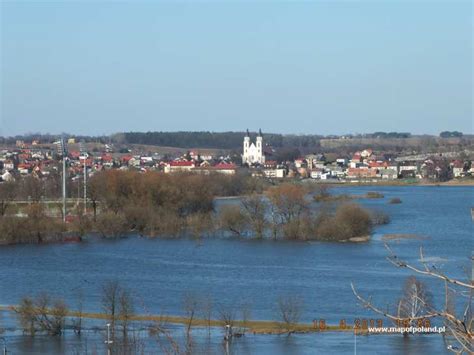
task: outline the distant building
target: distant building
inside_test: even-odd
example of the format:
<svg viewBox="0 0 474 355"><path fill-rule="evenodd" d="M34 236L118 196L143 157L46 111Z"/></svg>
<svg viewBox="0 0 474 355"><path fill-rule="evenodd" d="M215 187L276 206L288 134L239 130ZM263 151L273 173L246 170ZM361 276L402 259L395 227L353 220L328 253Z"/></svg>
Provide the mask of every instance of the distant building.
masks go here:
<svg viewBox="0 0 474 355"><path fill-rule="evenodd" d="M264 176L268 178L284 178L286 175L286 170L287 169L279 167L281 168L264 168L262 171Z"/></svg>
<svg viewBox="0 0 474 355"><path fill-rule="evenodd" d="M165 173L182 172L188 171L188 172L195 168L195 163L192 161L172 161L165 165L164 170Z"/></svg>
<svg viewBox="0 0 474 355"><path fill-rule="evenodd" d="M263 165L265 162L265 156L263 150L263 137L260 129L255 143L251 142L250 137L248 130L247 129L247 133L244 138L243 145L242 164L254 165L255 164Z"/></svg>

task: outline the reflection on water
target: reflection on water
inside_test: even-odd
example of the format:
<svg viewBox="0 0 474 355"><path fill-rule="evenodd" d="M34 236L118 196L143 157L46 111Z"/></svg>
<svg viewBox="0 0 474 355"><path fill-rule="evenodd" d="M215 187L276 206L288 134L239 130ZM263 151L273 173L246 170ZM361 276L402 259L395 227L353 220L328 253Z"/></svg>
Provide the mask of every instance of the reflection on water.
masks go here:
<svg viewBox="0 0 474 355"><path fill-rule="evenodd" d="M443 344L442 337L437 335L406 337L394 335L360 336L354 337L353 333L298 334L286 335L258 335L248 334L241 338L237 338L228 343L223 341L223 332L219 329L213 329L209 337L206 329L196 328L192 331L193 347L193 354L225 354L227 350L229 354L310 354L370 354L374 353L387 354L441 354L448 353ZM9 354L102 354L106 352L104 333L93 331L86 331L79 337L70 333L58 338L53 338L42 336L31 337L19 335L14 335L7 337ZM139 337L140 348L146 354L164 353L170 347L166 340L148 336L143 332ZM179 344L181 349L184 349L184 329L177 327L171 333Z"/></svg>
<svg viewBox="0 0 474 355"><path fill-rule="evenodd" d="M472 248L473 225L469 208L474 205L474 189L469 187L340 187L341 192L359 194L376 189L386 196L382 199L360 200L366 206L385 210L391 217L391 224L377 227L373 240L364 244L344 244L340 243L265 241L210 238L198 242L190 239L158 239L130 238L114 241L92 240L81 244L72 244L8 246L0 248L0 304L16 304L23 296L45 290L54 295L66 299L70 308L76 307L78 289L85 293L84 309L88 311L100 311L101 286L108 280L116 279L134 291L137 313L183 315L182 299L185 292L190 292L205 297L211 297L216 305L235 307L242 304L250 304L252 319L277 319L276 302L279 296L296 294L303 298L305 304L303 321L308 322L318 318L334 324L345 318L350 325L355 318L374 318L373 314L357 305L350 288L351 281L363 295L371 294L375 302L383 306L395 304L408 272L396 269L385 260L386 252L380 236L390 233L405 233L423 235L429 239L394 242L393 247L399 255L411 262L418 261L418 247L423 244L427 256L437 258L437 267L456 277L465 277L464 267L469 266L469 258ZM354 341L352 334L327 333L285 336L249 335L234 342L234 353L302 354L309 353L353 353ZM359 352L404 353L418 354L444 351L442 338L438 336L419 336L406 339L400 336L358 336L356 345ZM54 354L73 353L69 350L85 342L71 335L55 340L39 337L33 339L7 331L6 340L19 353ZM442 294L435 292L443 286L435 280L426 279L427 284L434 292L434 304L442 304ZM216 353L222 353L221 335L218 329L211 338L210 349ZM91 344L101 345L101 336L92 332L86 336ZM387 202L392 197L402 198L402 204L392 205ZM196 341L203 342L206 337L195 335Z"/></svg>

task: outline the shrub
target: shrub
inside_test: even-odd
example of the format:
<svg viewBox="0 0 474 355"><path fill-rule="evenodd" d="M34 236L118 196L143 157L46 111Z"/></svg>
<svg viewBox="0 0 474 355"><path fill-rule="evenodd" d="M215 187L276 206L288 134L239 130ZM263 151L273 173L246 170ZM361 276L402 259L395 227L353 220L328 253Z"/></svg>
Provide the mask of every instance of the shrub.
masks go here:
<svg viewBox="0 0 474 355"><path fill-rule="evenodd" d="M85 215L81 209L80 208L77 212L77 216L68 227L68 229L76 234L80 237L82 237L88 233L93 225L92 220L89 216Z"/></svg>
<svg viewBox="0 0 474 355"><path fill-rule="evenodd" d="M213 231L213 223L211 213L199 212L188 216L186 219L186 224L187 230L191 236L196 237L200 237L205 234Z"/></svg>
<svg viewBox="0 0 474 355"><path fill-rule="evenodd" d="M24 332L28 333L33 336L37 331L46 332L52 336L57 336L63 333L65 326L65 319L68 313L68 308L62 299L52 299L47 293L42 293L35 298L25 297L21 300L20 305L15 310L18 316L20 324Z"/></svg>
<svg viewBox="0 0 474 355"><path fill-rule="evenodd" d="M318 217L317 221L316 234L319 239L330 240L346 240L355 237L367 236L371 231L372 223L369 211L354 203L349 203L340 205L333 216L329 214L324 214Z"/></svg>
<svg viewBox="0 0 474 355"><path fill-rule="evenodd" d="M126 219L124 215L119 213L116 214L112 212L102 212L97 218L96 224L95 224L98 231L103 237L108 238L116 238L124 235L128 231Z"/></svg>
<svg viewBox="0 0 474 355"><path fill-rule="evenodd" d="M316 230L317 239L332 241L346 240L350 234L350 231L347 224L337 224L333 216L325 216L319 220Z"/></svg>
<svg viewBox="0 0 474 355"><path fill-rule="evenodd" d="M150 221L147 226L146 234L151 237L160 236L165 236L172 237L179 236L185 226L185 220L178 215L175 211L169 210L162 208L160 208L151 216Z"/></svg>
<svg viewBox="0 0 474 355"><path fill-rule="evenodd" d="M136 231L140 235L144 235L148 224L150 223L152 213L151 206L143 205L130 204L124 207L124 216L127 224L131 230Z"/></svg>
<svg viewBox="0 0 474 355"><path fill-rule="evenodd" d="M219 221L218 221L220 228L229 231L235 235L240 236L246 228L247 222L246 224L246 219L240 207L236 205L230 205L226 206L223 206L220 211L219 216Z"/></svg>

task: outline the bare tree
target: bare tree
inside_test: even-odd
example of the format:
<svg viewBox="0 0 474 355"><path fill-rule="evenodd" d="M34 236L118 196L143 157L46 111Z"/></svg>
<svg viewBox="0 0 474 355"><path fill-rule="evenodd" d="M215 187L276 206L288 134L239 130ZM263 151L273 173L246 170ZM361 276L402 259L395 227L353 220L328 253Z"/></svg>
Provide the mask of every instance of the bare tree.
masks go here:
<svg viewBox="0 0 474 355"><path fill-rule="evenodd" d="M202 299L201 306L201 312L202 316L206 321L208 330L208 334L210 337L211 329L211 324L213 309L213 301L212 297L209 295Z"/></svg>
<svg viewBox="0 0 474 355"><path fill-rule="evenodd" d="M126 341L128 338L128 330L129 324L134 314L134 308L133 299L129 290L123 288L119 290L119 318L122 331L123 340Z"/></svg>
<svg viewBox="0 0 474 355"><path fill-rule="evenodd" d="M263 238L266 222L266 217L267 205L261 196L255 194L246 197L241 200L241 204L244 210L245 217L249 221L249 225L255 233L257 238Z"/></svg>
<svg viewBox="0 0 474 355"><path fill-rule="evenodd" d="M47 293L42 293L34 299L26 297L21 300L20 305L15 310L19 317L20 323L24 331L34 336L37 331L45 332L53 336L61 335L65 327L65 319L68 313L67 307L63 301L59 299L52 299Z"/></svg>
<svg viewBox="0 0 474 355"><path fill-rule="evenodd" d="M29 200L34 203L39 203L44 194L44 182L38 178L32 176L28 176L22 180L22 186L20 190L22 190L25 197Z"/></svg>
<svg viewBox="0 0 474 355"><path fill-rule="evenodd" d="M74 331L77 335L80 335L82 331L82 319L83 307L84 295L83 290L79 288L77 291L77 311L75 319L73 319L72 324Z"/></svg>
<svg viewBox="0 0 474 355"><path fill-rule="evenodd" d="M34 300L30 297L24 297L20 302L19 306L14 310L18 314L20 324L24 332L34 336L36 332L36 327L35 322L36 320Z"/></svg>
<svg viewBox="0 0 474 355"><path fill-rule="evenodd" d="M431 299L432 297L425 284L413 276L409 276L406 281L403 290L403 295L398 303L397 312L398 316L407 320L410 325L415 325L415 323L412 319L424 315L431 307Z"/></svg>
<svg viewBox="0 0 474 355"><path fill-rule="evenodd" d="M113 342L115 335L115 328L119 310L120 286L118 280L108 282L103 286L102 293L102 306L104 311L107 316L111 326L111 337Z"/></svg>
<svg viewBox="0 0 474 355"><path fill-rule="evenodd" d="M167 354L171 354L178 355L183 353L177 341L173 337L170 332L166 327L165 317L162 315L159 320L155 321L149 329L150 334L156 336L157 342L159 346L162 353Z"/></svg>
<svg viewBox="0 0 474 355"><path fill-rule="evenodd" d="M303 305L301 298L294 296L288 296L286 297L280 297L278 300L278 310L280 318L283 322L286 331L289 335L295 331L295 327L300 319L302 311Z"/></svg>
<svg viewBox="0 0 474 355"><path fill-rule="evenodd" d="M286 183L278 186L268 191L268 196L274 208L273 212L278 218L284 236L289 239L298 239L303 237L303 228L304 224L303 219L304 215L309 214L308 203L305 198L306 191L304 187L294 184Z"/></svg>
<svg viewBox="0 0 474 355"><path fill-rule="evenodd" d="M184 296L183 299L183 307L187 318L187 322L186 333L188 337L191 331L193 320L198 309L200 303L199 299L195 294L187 292Z"/></svg>
<svg viewBox="0 0 474 355"><path fill-rule="evenodd" d="M240 305L240 309L241 327L237 330L236 335L240 336L245 334L248 328L249 324L248 324L251 317L251 304L246 302L244 302Z"/></svg>
<svg viewBox="0 0 474 355"><path fill-rule="evenodd" d="M231 205L233 206L223 206L219 214L219 223L222 228L231 232L237 236L241 236L245 230L246 224L246 219L241 210L240 206Z"/></svg>
<svg viewBox="0 0 474 355"><path fill-rule="evenodd" d="M12 182L4 182L0 184L0 216L4 216L6 214L7 210L14 199L16 195L16 183Z"/></svg>
<svg viewBox="0 0 474 355"><path fill-rule="evenodd" d="M232 336L234 324L235 323L236 313L232 305L220 305L219 309L218 310L219 318L227 332L228 331L230 336Z"/></svg>
<svg viewBox="0 0 474 355"><path fill-rule="evenodd" d="M467 353L469 354L474 352L474 348L473 344L474 336L472 310L472 301L474 289L474 285L473 281L467 282L452 278L442 272L434 265L430 265L424 256L422 248L420 248L420 262L421 266L415 266L404 261L397 256L387 244L385 246L389 253L388 260L397 267L407 269L418 274L441 280L444 282L445 305L443 309L438 309L432 306L423 299L417 297L417 302L428 310L421 314L416 312L409 314L409 322L435 318L437 317L443 320L448 331L444 334L448 349L457 354ZM395 322L400 323L406 322L405 315L395 315L378 307L373 304L371 298L365 298L358 294L352 282L351 286L354 294L364 307L384 316ZM452 296L454 292L466 298L466 306L461 316L454 314ZM471 264L473 261L473 257L471 257Z"/></svg>

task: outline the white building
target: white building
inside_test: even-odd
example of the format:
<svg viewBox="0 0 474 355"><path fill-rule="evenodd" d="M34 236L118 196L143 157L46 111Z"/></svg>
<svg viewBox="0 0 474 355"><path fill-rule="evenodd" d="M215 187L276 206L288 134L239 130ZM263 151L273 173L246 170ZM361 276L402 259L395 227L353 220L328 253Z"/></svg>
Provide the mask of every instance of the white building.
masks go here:
<svg viewBox="0 0 474 355"><path fill-rule="evenodd" d="M286 174L286 169L282 168L275 168L273 169L263 169L263 173L265 177L270 178L284 178Z"/></svg>
<svg viewBox="0 0 474 355"><path fill-rule="evenodd" d="M247 129L247 133L244 138L243 145L242 164L246 164L250 165L255 164L265 164L265 158L263 150L263 139L262 134L260 129L255 143L251 142L250 137L248 130Z"/></svg>

